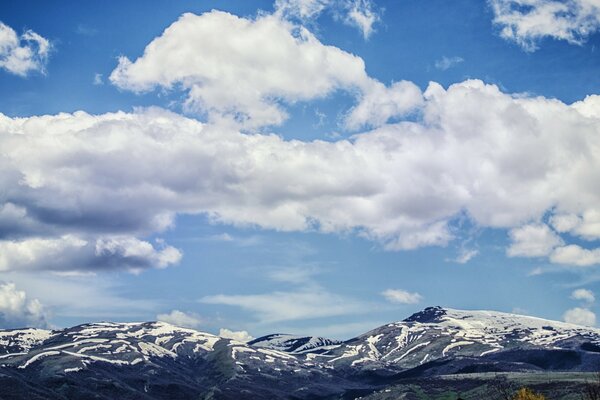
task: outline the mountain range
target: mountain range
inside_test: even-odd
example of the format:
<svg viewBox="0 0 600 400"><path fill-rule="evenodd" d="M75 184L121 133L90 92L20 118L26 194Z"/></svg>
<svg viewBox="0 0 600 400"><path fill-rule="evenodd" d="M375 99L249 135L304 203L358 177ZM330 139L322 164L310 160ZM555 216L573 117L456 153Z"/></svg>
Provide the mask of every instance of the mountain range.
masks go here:
<svg viewBox="0 0 600 400"><path fill-rule="evenodd" d="M286 398L301 399L374 398L423 398L406 388L438 387L443 382L441 393L475 390L491 379L523 377L545 377L549 386L554 379L566 379L574 392L590 373L600 370L600 329L493 311L464 311L438 307L429 307L401 321L384 325L347 341L282 334L268 335L246 343L160 322L130 323L91 323L60 330L22 329L0 331L0 399L269 399ZM475 380L482 385L464 385Z"/></svg>

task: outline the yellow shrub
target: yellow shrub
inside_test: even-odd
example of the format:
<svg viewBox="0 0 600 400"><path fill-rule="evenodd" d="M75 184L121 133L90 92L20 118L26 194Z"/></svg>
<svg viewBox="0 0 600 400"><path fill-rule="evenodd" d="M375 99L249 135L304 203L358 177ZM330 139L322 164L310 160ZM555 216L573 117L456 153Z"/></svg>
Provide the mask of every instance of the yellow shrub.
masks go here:
<svg viewBox="0 0 600 400"><path fill-rule="evenodd" d="M513 398L513 400L545 400L545 398L543 395L533 392L531 389L527 388L522 388L517 391L517 392Z"/></svg>

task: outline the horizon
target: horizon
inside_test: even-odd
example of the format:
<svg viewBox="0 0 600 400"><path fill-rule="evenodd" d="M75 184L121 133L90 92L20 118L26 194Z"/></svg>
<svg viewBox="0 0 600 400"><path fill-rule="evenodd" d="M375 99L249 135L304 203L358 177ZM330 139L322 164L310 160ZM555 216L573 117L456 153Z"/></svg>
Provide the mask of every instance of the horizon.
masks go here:
<svg viewBox="0 0 600 400"><path fill-rule="evenodd" d="M0 330L22 325L41 328L64 328L94 321L160 321L205 332L259 337L276 332L347 339L426 308L424 304L445 304L449 309L504 312L597 328L600 252L600 8L580 0L564 3L553 0L534 1L526 7L517 0L459 1L320 0L132 1L111 4L66 2L51 4L38 0L3 4L0 13Z"/></svg>
<svg viewBox="0 0 600 400"><path fill-rule="evenodd" d="M51 332L59 332L85 326L102 326L106 324L115 325L128 325L137 326L149 324L157 324L164 325L183 330L189 330L211 335L226 339L230 339L249 344L252 342L279 335L300 338L304 337L329 339L342 342L350 341L362 336L365 336L372 331L376 331L392 324L398 324L414 322L409 320L428 310L434 309L453 312L466 313L475 313L471 316L477 317L477 313L491 313L492 318L498 315L509 316L524 318L528 320L538 320L554 324L576 327L576 328L589 331L600 331L600 328L570 323L557 320L551 320L528 315L492 310L462 310L439 306L427 306L422 309L415 312L401 319L386 322L380 326L375 326L352 337L343 338L341 337L328 337L320 335L316 332L305 335L299 335L292 332L273 332L257 337L252 337L245 331L236 331L222 330L216 333L207 332L202 329L177 325L173 323L159 320L141 321L124 321L120 322L103 320L86 322L72 326L59 328L44 328L24 327L5 329L0 329L0 332L6 332L28 330L43 330ZM455 318L451 314L443 314L451 320ZM519 321L524 327L523 321ZM421 322L427 324L432 322Z"/></svg>

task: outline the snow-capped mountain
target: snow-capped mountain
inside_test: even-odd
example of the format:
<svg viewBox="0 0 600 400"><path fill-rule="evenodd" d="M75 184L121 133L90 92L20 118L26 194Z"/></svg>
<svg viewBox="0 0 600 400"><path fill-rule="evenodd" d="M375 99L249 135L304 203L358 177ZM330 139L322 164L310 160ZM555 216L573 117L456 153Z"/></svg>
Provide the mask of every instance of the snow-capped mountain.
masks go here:
<svg viewBox="0 0 600 400"><path fill-rule="evenodd" d="M329 339L323 337L307 336L300 336L285 334L272 334L252 340L248 344L255 347L268 348L295 354L312 353L320 353L329 351L338 347L343 343L337 340Z"/></svg>
<svg viewBox="0 0 600 400"><path fill-rule="evenodd" d="M38 398L43 399L87 398L93 393L110 398L170 399L175 398L313 398L369 392L404 376L426 376L487 371L594 371L600 366L600 330L536 318L489 311L462 311L432 306L402 321L388 324L344 342L324 338L274 334L245 343L159 322L137 323L93 323L55 331L32 329L0 331L0 399Z"/></svg>
<svg viewBox="0 0 600 400"><path fill-rule="evenodd" d="M409 317L403 321L382 326L348 341L342 345L322 354L317 357L335 365L349 365L353 367L364 367L372 369L389 368L403 370L414 368L432 361L460 357L479 358L481 362L498 363L510 359L516 362L529 363L528 357L533 354L539 357L543 352L552 351L554 355L566 355L583 350L590 353L597 353L600 349L600 329L590 328L559 322L507 313L487 311L465 311L434 307L430 307ZM597 368L596 365L586 365L587 359L582 359L580 365L571 365L572 369L582 369ZM523 369L547 369L537 361Z"/></svg>

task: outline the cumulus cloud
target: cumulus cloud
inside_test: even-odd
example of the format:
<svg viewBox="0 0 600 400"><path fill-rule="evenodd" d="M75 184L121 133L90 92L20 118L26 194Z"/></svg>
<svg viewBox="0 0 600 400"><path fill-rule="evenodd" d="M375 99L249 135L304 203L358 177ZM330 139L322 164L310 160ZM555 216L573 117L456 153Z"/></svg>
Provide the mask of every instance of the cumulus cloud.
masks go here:
<svg viewBox="0 0 600 400"><path fill-rule="evenodd" d="M37 72L44 73L51 46L49 41L45 38L31 30L25 31L22 35L18 35L12 28L0 22L0 67L13 74L25 77L32 72Z"/></svg>
<svg viewBox="0 0 600 400"><path fill-rule="evenodd" d="M271 15L262 15L253 20L238 17L225 12L213 11L202 15L184 14L146 47L143 55L133 62L121 56L118 67L109 75L111 82L121 88L138 92L146 92L158 87L170 89L177 85L187 91L186 105L190 109L206 112L211 120L228 116L249 127L281 124L288 115L278 102L292 103L322 97L335 90L343 88L352 89L372 83L366 74L363 60L335 47L323 45L308 30Z"/></svg>
<svg viewBox="0 0 600 400"><path fill-rule="evenodd" d="M0 329L21 328L25 327L46 328L48 324L46 312L41 303L36 299L28 299L27 294L23 291L17 289L15 283L8 283L0 282Z"/></svg>
<svg viewBox="0 0 600 400"><path fill-rule="evenodd" d="M557 248L550 256L550 261L554 263L561 264L583 267L587 267L600 264L600 248L591 249L587 249L575 244L569 245Z"/></svg>
<svg viewBox="0 0 600 400"><path fill-rule="evenodd" d="M577 300L582 300L589 303L593 303L595 301L595 297L593 292L587 289L577 289L572 292L571 297L572 299Z"/></svg>
<svg viewBox="0 0 600 400"><path fill-rule="evenodd" d="M34 269L54 270L52 271L102 269L106 270L118 268L136 272L149 268L163 268L179 262L182 256L180 251L170 246L158 243L156 248L151 243L132 237L119 236L107 237L100 237L93 240L87 240L71 235L66 235L56 238L29 238L21 240L0 240L0 271Z"/></svg>
<svg viewBox="0 0 600 400"><path fill-rule="evenodd" d="M531 224L512 229L509 233L511 244L506 253L512 257L518 256L521 257L544 257L549 255L555 248L563 243L562 239L545 224Z"/></svg>
<svg viewBox="0 0 600 400"><path fill-rule="evenodd" d="M51 239L72 253L99 248L99 254L136 259L136 254L152 260L151 265L159 267L175 263L179 256L175 249L120 239L122 244L131 244L138 253L125 251L109 237L143 238L171 227L177 214L205 214L212 222L285 231L316 230L327 233L353 233L381 244L387 250L411 249L431 245L445 245L454 238L451 224L459 216L467 215L477 226L512 229L511 256L543 256L559 242L546 225L531 224L547 215L576 215L591 223L600 198L600 166L600 118L595 95L570 105L542 97L513 96L474 79L445 88L432 82L424 93L420 119L390 124L334 142L287 140L272 134L246 134L221 123L204 123L157 108L97 115L82 112L24 118L0 117L0 185L5 189L0 198L0 242L9 249L26 240ZM588 266L598 261L597 251L567 244L553 250L551 261ZM592 236L592 227L584 232L573 228L571 234Z"/></svg>
<svg viewBox="0 0 600 400"><path fill-rule="evenodd" d="M210 121L233 120L247 129L281 124L287 117L285 105L321 98L339 89L361 97L361 103L350 116L349 126L382 124L389 118L404 114L420 104L422 98L420 90L412 83L400 82L388 87L367 76L363 59L335 47L324 45L307 29L281 18L278 14L260 15L254 19L242 18L225 12L213 11L202 15L184 14L146 47L142 56L133 61L123 56L108 79L119 88L140 93L160 88L171 90L183 90L188 94L184 104L188 110L205 113ZM303 2L297 13L308 13L320 3Z"/></svg>
<svg viewBox="0 0 600 400"><path fill-rule="evenodd" d="M219 332L220 337L232 339L241 342L247 342L253 339L255 339L246 331L232 331L228 329L224 328L221 328Z"/></svg>
<svg viewBox="0 0 600 400"><path fill-rule="evenodd" d="M594 0L490 0L494 15L494 23L501 28L500 35L504 38L515 42L528 51L535 51L540 40L546 37L567 41L572 44L582 44L588 36L600 29L600 4Z"/></svg>
<svg viewBox="0 0 600 400"><path fill-rule="evenodd" d="M156 317L158 321L165 322L176 326L196 329L200 327L203 323L203 319L195 313L188 313L177 310L173 310L169 313L159 314Z"/></svg>
<svg viewBox="0 0 600 400"><path fill-rule="evenodd" d="M365 126L380 126L384 124L393 117L405 116L418 109L422 106L423 102L422 92L414 83L406 81L402 81L394 83L388 87L380 83L373 83L370 88L366 89L360 99L358 104L350 110L345 120L346 127L350 129L358 129Z"/></svg>
<svg viewBox="0 0 600 400"><path fill-rule="evenodd" d="M552 225L558 232L565 233L570 233L590 241L600 239L600 210L596 209L588 209L581 214L583 215L571 214L561 214L552 216L551 221Z"/></svg>
<svg viewBox="0 0 600 400"><path fill-rule="evenodd" d="M600 249L588 249L575 244L565 244L562 238L546 224L538 223L534 224L527 224L518 228L514 228L509 231L511 242L506 254L511 257L548 257L549 261L555 264L584 267L600 264ZM551 217L550 220L554 227L558 227L558 231L564 231L565 227L569 227L569 231L574 234L584 238L586 234L570 228L572 225L568 217L559 214Z"/></svg>
<svg viewBox="0 0 600 400"><path fill-rule="evenodd" d="M578 325L591 326L595 326L596 322L596 314L588 309L576 307L572 309L567 310L563 316L565 322L574 324Z"/></svg>
<svg viewBox="0 0 600 400"><path fill-rule="evenodd" d="M418 293L414 292L409 292L405 290L399 289L387 289L381 293L384 298L390 302L394 303L405 304L417 304L423 300L423 296Z"/></svg>

